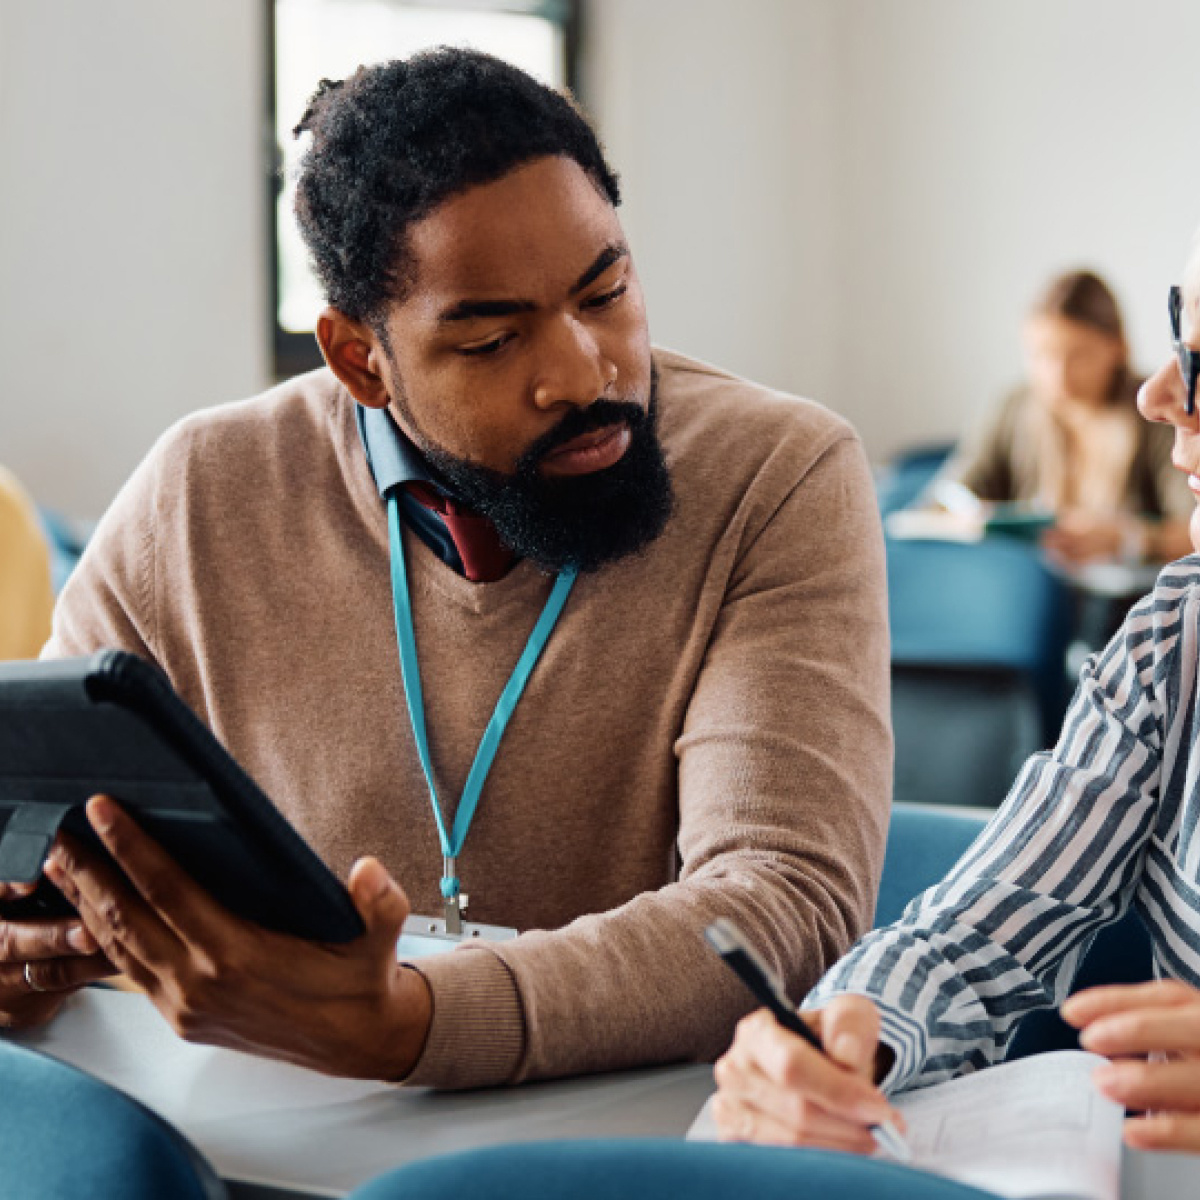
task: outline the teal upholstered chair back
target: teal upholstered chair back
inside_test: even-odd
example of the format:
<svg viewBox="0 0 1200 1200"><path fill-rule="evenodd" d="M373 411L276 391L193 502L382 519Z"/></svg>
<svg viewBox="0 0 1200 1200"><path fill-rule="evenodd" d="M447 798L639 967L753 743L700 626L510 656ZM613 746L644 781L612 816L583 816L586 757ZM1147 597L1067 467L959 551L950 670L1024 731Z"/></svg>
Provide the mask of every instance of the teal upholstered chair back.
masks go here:
<svg viewBox="0 0 1200 1200"><path fill-rule="evenodd" d="M351 1200L570 1200L794 1200L994 1200L991 1194L888 1162L829 1152L657 1139L526 1143L458 1153L420 1161L384 1176L352 1193Z"/></svg>
<svg viewBox="0 0 1200 1200"><path fill-rule="evenodd" d="M0 1194L7 1200L148 1200L225 1200L228 1192L211 1168L173 1127L128 1096L90 1076L40 1053L0 1041Z"/></svg>
<svg viewBox="0 0 1200 1200"><path fill-rule="evenodd" d="M896 748L895 797L898 801L996 807L1001 803L1020 766L1031 753L1056 739L1065 700L1065 650L1070 628L1067 592L1062 582L1049 572L1035 546L1005 538L991 538L973 545L888 539L886 543L892 656L892 709Z"/></svg>

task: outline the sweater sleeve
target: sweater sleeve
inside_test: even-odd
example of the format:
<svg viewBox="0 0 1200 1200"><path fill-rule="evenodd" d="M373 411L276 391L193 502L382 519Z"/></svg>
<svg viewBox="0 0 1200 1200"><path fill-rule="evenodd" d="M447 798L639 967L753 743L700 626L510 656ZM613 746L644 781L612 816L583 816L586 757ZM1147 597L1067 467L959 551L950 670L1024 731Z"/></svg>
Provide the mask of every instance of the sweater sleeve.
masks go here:
<svg viewBox="0 0 1200 1200"><path fill-rule="evenodd" d="M753 1007L750 997L701 940L704 925L721 916L732 919L800 997L870 923L885 839L892 776L883 545L869 470L857 439L841 433L746 541L733 568L677 745L680 867L677 881L607 912L583 916L559 930L530 932L510 943L471 946L419 964L434 986L435 1014L429 1045L411 1081L446 1086L474 1086L680 1060L711 1060L727 1047L737 1020ZM479 998L494 1006L486 1045L472 1054L452 1030L480 1024Z"/></svg>
<svg viewBox="0 0 1200 1200"><path fill-rule="evenodd" d="M817 1008L841 993L871 996L882 1012L883 1041L895 1051L895 1064L883 1084L888 1091L926 1085L1001 1060L1023 1015L1061 1002L1096 932L1124 915L1144 876L1143 860L1160 815L1159 800L1165 718L1154 680L1172 676L1169 656L1177 651L1178 603L1165 602L1161 592L1138 605L1108 649L1087 664L1056 748L1030 758L1004 805L944 881L914 899L898 923L868 935L828 974L805 1004Z"/></svg>

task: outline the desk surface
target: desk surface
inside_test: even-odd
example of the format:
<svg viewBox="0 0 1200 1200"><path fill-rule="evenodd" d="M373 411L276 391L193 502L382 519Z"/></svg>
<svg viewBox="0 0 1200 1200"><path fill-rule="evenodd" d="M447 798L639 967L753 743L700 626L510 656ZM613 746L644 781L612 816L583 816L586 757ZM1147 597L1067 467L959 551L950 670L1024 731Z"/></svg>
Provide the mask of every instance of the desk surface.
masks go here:
<svg viewBox="0 0 1200 1200"><path fill-rule="evenodd" d="M682 1137L713 1088L710 1067L672 1067L464 1093L440 1093L329 1077L226 1050L190 1045L179 1040L142 996L89 988L71 1001L61 1015L46 1029L11 1036L16 1040L73 1063L138 1098L178 1127L231 1183L234 1198L340 1196L384 1172L420 1157L489 1145L544 1139L629 1136ZM1125 1153L1121 1192L1123 1200L1169 1200L1200 1193L1200 1156Z"/></svg>
<svg viewBox="0 0 1200 1200"><path fill-rule="evenodd" d="M508 1142L610 1136L682 1137L713 1087L708 1066L681 1066L462 1093L448 1093L330 1077L227 1050L191 1045L178 1039L143 996L87 988L45 1029L14 1035L13 1039L72 1063L141 1100L181 1130L228 1181L270 1187L269 1193L243 1186L234 1195L339 1196L390 1169L435 1154Z"/></svg>

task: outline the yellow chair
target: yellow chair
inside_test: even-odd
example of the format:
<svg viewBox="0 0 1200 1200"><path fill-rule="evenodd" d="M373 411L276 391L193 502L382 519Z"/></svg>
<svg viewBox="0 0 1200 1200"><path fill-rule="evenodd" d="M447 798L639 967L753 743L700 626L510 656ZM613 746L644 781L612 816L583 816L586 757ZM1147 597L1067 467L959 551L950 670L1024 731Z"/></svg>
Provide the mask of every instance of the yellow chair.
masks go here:
<svg viewBox="0 0 1200 1200"><path fill-rule="evenodd" d="M35 658L49 636L54 599L51 581L49 549L40 527L34 505L11 473L0 466L0 659Z"/></svg>

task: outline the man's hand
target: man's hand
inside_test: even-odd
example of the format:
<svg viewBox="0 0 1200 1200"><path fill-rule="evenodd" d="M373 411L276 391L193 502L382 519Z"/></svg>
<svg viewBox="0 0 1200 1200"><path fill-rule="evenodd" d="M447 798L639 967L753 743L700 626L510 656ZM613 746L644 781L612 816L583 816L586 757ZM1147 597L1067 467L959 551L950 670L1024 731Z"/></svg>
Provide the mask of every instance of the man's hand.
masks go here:
<svg viewBox="0 0 1200 1200"><path fill-rule="evenodd" d="M112 963L142 988L176 1031L189 1041L218 1045L285 1060L323 1072L354 1077L398 1080L410 1073L421 1053L431 1020L432 1000L422 976L396 962L395 945L408 910L407 897L376 859L359 860L347 884L367 931L345 946L319 944L268 931L233 916L197 885L109 797L93 797L86 810L90 824L130 881L78 843L63 838L48 859L46 873L78 910L85 926Z"/></svg>
<svg viewBox="0 0 1200 1200"><path fill-rule="evenodd" d="M1125 1144L1138 1149L1200 1151L1200 990L1178 981L1162 981L1137 985L1096 987L1071 996L1060 1009L1064 1020L1079 1029L1083 1048L1116 1060L1097 1069L1092 1078L1101 1092L1128 1108L1148 1114L1127 1119L1124 1128ZM1145 1061L1149 1054L1161 1055L1164 1061Z"/></svg>
<svg viewBox="0 0 1200 1200"><path fill-rule="evenodd" d="M72 992L84 985L116 973L115 969L99 949L97 943L78 918L59 919L0 920L0 1029L16 1029L37 1026L49 1021L58 1011ZM33 890L33 885L0 884L0 906L27 897Z"/></svg>
<svg viewBox="0 0 1200 1200"><path fill-rule="evenodd" d="M823 1009L801 1014L828 1050L823 1055L794 1034L784 1030L764 1008L740 1021L732 1047L716 1064L715 1077L719 1087L714 1103L714 1114L721 1140L811 1146L867 1154L876 1148L868 1127L891 1119L902 1131L905 1124L874 1085L888 1066L879 1053L879 1014L873 1003L863 996L842 996Z"/></svg>

